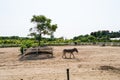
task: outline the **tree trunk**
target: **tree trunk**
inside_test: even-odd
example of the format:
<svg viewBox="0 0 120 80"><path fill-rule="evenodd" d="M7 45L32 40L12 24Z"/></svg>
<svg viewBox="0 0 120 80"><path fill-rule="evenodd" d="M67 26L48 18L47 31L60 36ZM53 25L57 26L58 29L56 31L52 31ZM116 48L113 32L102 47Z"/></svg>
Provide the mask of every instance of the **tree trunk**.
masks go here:
<svg viewBox="0 0 120 80"><path fill-rule="evenodd" d="M41 33L39 36L39 46L41 45L41 41L40 43L41 39Z"/></svg>

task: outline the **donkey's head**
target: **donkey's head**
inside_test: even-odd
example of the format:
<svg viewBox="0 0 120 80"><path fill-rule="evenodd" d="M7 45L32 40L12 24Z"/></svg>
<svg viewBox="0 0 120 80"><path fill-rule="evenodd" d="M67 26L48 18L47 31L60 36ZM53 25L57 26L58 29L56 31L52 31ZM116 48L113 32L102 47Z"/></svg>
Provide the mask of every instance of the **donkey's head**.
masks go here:
<svg viewBox="0 0 120 80"><path fill-rule="evenodd" d="M78 54L78 52L77 48L72 49L77 52Z"/></svg>

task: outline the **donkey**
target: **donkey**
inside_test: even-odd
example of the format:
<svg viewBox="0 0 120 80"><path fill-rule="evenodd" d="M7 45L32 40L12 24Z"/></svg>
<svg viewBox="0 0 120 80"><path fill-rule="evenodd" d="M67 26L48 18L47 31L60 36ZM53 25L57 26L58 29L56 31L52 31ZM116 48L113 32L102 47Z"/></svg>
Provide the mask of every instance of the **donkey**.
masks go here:
<svg viewBox="0 0 120 80"><path fill-rule="evenodd" d="M62 58L64 58L65 57L66 59L66 53L70 53L70 59L72 54L74 59L75 57L73 53L73 52L77 52L78 54L78 52L77 48L72 48L74 49L64 49L63 52Z"/></svg>

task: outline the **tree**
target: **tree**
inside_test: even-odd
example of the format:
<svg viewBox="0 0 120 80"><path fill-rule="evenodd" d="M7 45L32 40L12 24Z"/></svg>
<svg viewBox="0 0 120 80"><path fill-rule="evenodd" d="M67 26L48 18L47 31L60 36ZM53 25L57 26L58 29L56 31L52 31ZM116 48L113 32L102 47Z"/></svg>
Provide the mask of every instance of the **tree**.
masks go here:
<svg viewBox="0 0 120 80"><path fill-rule="evenodd" d="M34 15L31 20L31 22L35 23L37 25L35 27L31 28L30 29L30 33L31 31L30 35L33 36L38 39L39 43L39 47L40 46L40 42L42 38L42 35L54 35L52 34L56 31L57 27L57 24L55 24L51 25L51 19L48 18L43 15L37 15L39 16Z"/></svg>
<svg viewBox="0 0 120 80"><path fill-rule="evenodd" d="M96 38L94 36L90 35L89 34L88 39L90 42L95 42Z"/></svg>
<svg viewBox="0 0 120 80"><path fill-rule="evenodd" d="M55 25L51 25L51 27L49 31L50 31L51 39L55 38L54 37L54 32L55 32L57 28L57 24L53 24Z"/></svg>

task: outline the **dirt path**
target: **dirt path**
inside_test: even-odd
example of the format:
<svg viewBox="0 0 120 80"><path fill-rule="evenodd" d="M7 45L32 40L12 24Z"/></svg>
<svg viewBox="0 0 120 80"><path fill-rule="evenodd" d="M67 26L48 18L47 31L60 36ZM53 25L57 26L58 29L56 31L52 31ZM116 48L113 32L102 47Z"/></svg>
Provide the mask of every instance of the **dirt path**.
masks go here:
<svg viewBox="0 0 120 80"><path fill-rule="evenodd" d="M69 68L70 70L70 80L120 80L120 47L109 47L91 46L55 46L54 49L54 58L41 59L41 57L42 55L37 56L33 55L32 57L37 57L30 60L24 59L26 60L20 60L21 58L21 56L19 56L20 52L19 53L19 48L0 48L0 80L21 80L19 79L28 80L67 80L66 77L66 69ZM79 53L74 53L76 58L74 59L63 59L62 56L62 50L66 48L73 48L76 47L79 51ZM70 56L68 55L67 55L68 57Z"/></svg>

